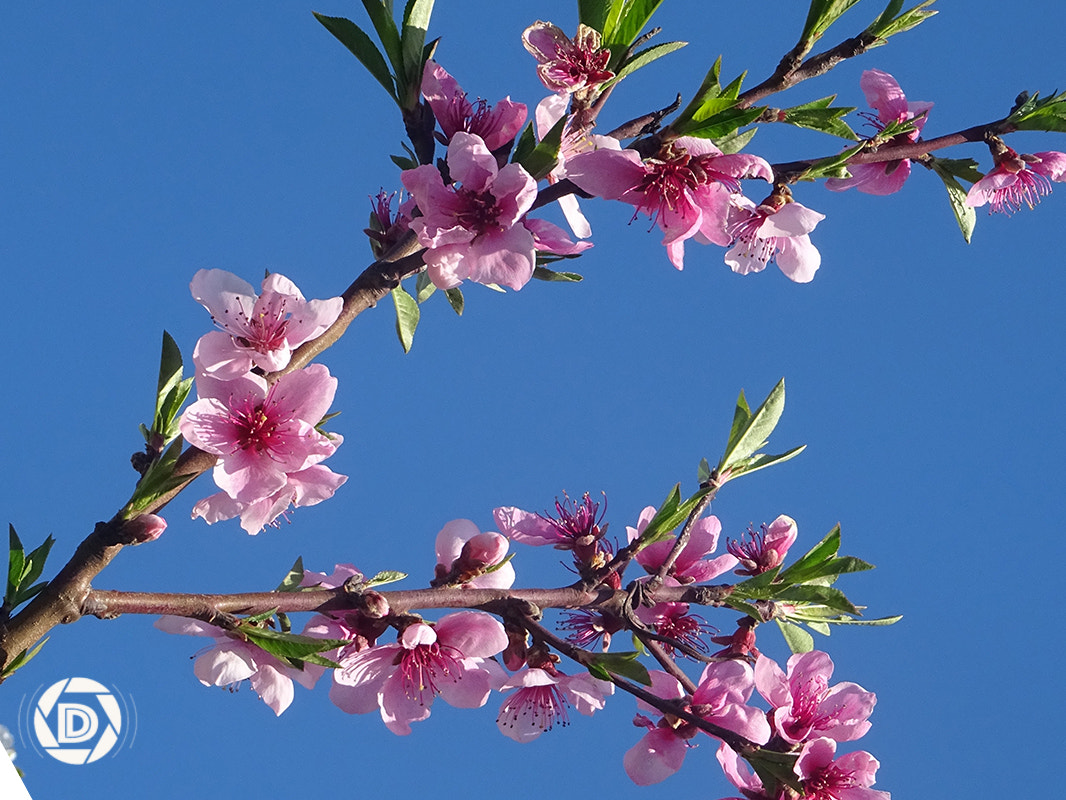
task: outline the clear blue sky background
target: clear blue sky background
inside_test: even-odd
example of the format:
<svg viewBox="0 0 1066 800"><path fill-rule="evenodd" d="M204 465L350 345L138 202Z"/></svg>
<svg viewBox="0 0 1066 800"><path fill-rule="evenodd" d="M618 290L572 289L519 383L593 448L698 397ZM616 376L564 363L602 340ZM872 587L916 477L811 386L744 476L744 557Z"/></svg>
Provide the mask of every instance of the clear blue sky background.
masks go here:
<svg viewBox="0 0 1066 800"><path fill-rule="evenodd" d="M810 445L798 460L728 486L713 507L729 536L785 512L798 520L803 548L841 522L846 551L879 565L842 585L871 615L905 614L895 628L837 631L827 643L841 680L854 680L879 695L873 730L860 744L882 760L877 787L904 797L1042 795L1059 780L1062 636L1055 618L1062 592L1061 475L1065 271L1058 239L1066 210L1066 188L1011 219L980 214L973 245L964 245L936 177L917 167L903 193L884 199L800 186L798 200L828 215L814 235L824 263L812 285L794 286L775 269L744 278L728 272L718 248L691 247L684 272L674 271L645 219L628 225L629 207L586 202L597 247L578 263L582 285L534 284L505 296L471 285L461 320L437 297L425 309L412 354L400 352L389 304L360 318L325 361L340 380L335 428L347 438L331 465L351 478L334 501L296 513L293 523L250 539L234 524L210 527L187 519L193 501L215 490L205 478L166 509L170 527L159 542L127 551L96 581L100 588L188 591L258 590L274 587L297 555L318 571L347 560L365 571L405 569L414 588L431 577L434 535L447 520L468 516L488 530L495 505L545 509L561 491L607 493L609 522L618 535L679 479L691 490L699 458L719 456L738 389L758 399L785 375L789 402L774 445ZM0 513L31 546L54 534L54 569L127 498L135 476L127 464L151 407L161 329L169 329L186 353L211 323L186 288L197 268L222 267L255 281L265 269L290 275L310 298L338 294L369 260L362 229L371 193L400 186L389 158L403 133L384 93L299 3L7 4L0 13L0 259L6 280L4 392L0 392ZM731 794L706 740L669 783L639 791L622 772L621 756L639 737L628 698L521 747L495 729L497 698L479 712L456 712L440 702L407 739L387 733L377 716L349 717L331 706L324 690L304 692L279 720L247 688L234 695L197 683L189 659L204 641L161 634L145 617L58 628L35 663L0 689L0 721L15 730L21 703L40 687L72 674L93 677L133 697L140 720L133 745L91 766L70 767L37 755L20 734L18 759L34 798L237 797L376 792L463 798L472 791L526 796L719 797ZM783 106L838 92L842 103L864 107L858 76L872 66L895 74L911 99L935 101L925 132L930 137L1003 116L1021 89L1049 93L1066 85L1062 6L1042 0L941 2L941 14L910 34L790 93ZM656 18L665 39L690 39L690 47L624 83L605 115L608 126L692 92L720 52L728 77L746 68L753 84L769 73L799 32L806 4L790 0L724 4L669 0ZM513 4L440 0L431 34L443 37L438 57L472 95L536 103L544 94L518 36L537 17L574 29L575 3ZM835 152L840 142L816 134L763 131L751 148L774 162ZM515 561L521 585L567 583L554 552L526 550ZM875 1L852 10L829 39L851 35L882 9ZM1029 134L1009 140L1022 151L1066 149L1062 135ZM314 10L365 20L359 3L337 2ZM776 630L760 639L769 654L786 657ZM711 622L730 630L736 614L707 612ZM990 164L983 146L951 152Z"/></svg>

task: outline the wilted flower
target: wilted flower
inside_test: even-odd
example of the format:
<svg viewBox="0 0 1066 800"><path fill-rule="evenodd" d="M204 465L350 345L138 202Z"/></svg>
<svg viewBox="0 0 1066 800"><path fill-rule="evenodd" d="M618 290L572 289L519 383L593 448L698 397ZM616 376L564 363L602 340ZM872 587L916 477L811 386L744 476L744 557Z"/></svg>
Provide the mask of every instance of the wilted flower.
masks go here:
<svg viewBox="0 0 1066 800"><path fill-rule="evenodd" d="M586 93L614 77L614 73L606 68L612 54L609 49L601 48L601 36L598 30L579 23L577 34L572 41L561 29L551 23L538 21L524 31L522 37L524 46L538 62L537 73L545 87L555 93Z"/></svg>

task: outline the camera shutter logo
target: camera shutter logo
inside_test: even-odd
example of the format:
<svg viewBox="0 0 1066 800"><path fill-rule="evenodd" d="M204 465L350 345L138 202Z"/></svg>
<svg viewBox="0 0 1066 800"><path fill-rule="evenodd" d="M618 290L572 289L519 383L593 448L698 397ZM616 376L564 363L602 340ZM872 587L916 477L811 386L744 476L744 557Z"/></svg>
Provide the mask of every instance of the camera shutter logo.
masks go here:
<svg viewBox="0 0 1066 800"><path fill-rule="evenodd" d="M118 699L103 685L89 678L74 677L56 682L43 692L33 712L33 729L38 741L47 753L59 761L70 764L86 764L96 761L111 751L118 741L122 728L122 714Z"/></svg>

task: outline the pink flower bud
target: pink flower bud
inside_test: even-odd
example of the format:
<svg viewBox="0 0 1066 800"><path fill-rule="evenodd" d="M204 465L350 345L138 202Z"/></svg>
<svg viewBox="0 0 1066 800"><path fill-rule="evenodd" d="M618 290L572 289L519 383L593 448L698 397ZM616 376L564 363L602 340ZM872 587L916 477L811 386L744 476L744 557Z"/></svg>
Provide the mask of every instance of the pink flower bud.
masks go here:
<svg viewBox="0 0 1066 800"><path fill-rule="evenodd" d="M123 533L129 537L133 544L138 544L152 541L158 538L167 527L167 522L160 516L153 514L143 514L125 523Z"/></svg>
<svg viewBox="0 0 1066 800"><path fill-rule="evenodd" d="M506 538L496 532L486 532L474 536L464 544L458 560L457 566L461 572L472 572L481 570L497 563L505 557L508 549L508 542Z"/></svg>

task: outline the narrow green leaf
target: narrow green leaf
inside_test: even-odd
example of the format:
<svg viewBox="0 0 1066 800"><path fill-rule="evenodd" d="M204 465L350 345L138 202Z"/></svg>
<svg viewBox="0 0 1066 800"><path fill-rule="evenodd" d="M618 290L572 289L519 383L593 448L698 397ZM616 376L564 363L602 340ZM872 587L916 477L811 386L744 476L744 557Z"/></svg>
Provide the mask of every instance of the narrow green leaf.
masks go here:
<svg viewBox="0 0 1066 800"><path fill-rule="evenodd" d="M278 632L268 629L249 626L241 626L240 631L246 636L247 640L267 652L282 658L294 660L305 660L315 654L347 645L347 640L324 639L296 634Z"/></svg>
<svg viewBox="0 0 1066 800"><path fill-rule="evenodd" d="M416 279L416 302L420 305L426 301L435 292L436 287L430 279L427 271L419 272Z"/></svg>
<svg viewBox="0 0 1066 800"><path fill-rule="evenodd" d="M783 377L759 407L751 416L735 443L728 448L719 464L720 473L736 462L750 457L766 444L770 435L776 426L784 409L785 399L785 385Z"/></svg>
<svg viewBox="0 0 1066 800"><path fill-rule="evenodd" d="M13 525L9 523L9 565L6 592L4 596L6 604L12 607L22 578L25 561L25 555L23 546Z"/></svg>
<svg viewBox="0 0 1066 800"><path fill-rule="evenodd" d="M859 615L859 609L851 603L843 592L832 587L816 585L797 585L783 588L779 591L774 592L773 599L790 603L807 603L818 604L848 614Z"/></svg>
<svg viewBox="0 0 1066 800"><path fill-rule="evenodd" d="M313 12L317 20L339 40L363 65L399 105L400 101L392 75L384 58L368 35L352 22L344 18L326 16Z"/></svg>
<svg viewBox="0 0 1066 800"><path fill-rule="evenodd" d="M744 132L736 131L732 133L714 140L717 147L725 154L734 154L741 151L751 140L757 132L759 128L753 127Z"/></svg>
<svg viewBox="0 0 1066 800"><path fill-rule="evenodd" d="M697 475L698 483L702 484L710 480L711 474L709 463L706 458L702 458L698 466Z"/></svg>
<svg viewBox="0 0 1066 800"><path fill-rule="evenodd" d="M452 308L458 316L462 316L465 304L464 295L458 287L445 290L445 294L448 301Z"/></svg>
<svg viewBox="0 0 1066 800"><path fill-rule="evenodd" d="M753 122L760 116L764 110L761 106L748 109L730 108L700 122L694 122L684 131L684 135L715 140L732 135L740 128Z"/></svg>
<svg viewBox="0 0 1066 800"><path fill-rule="evenodd" d="M558 156L561 144L561 137L567 121L567 116L563 115L536 146L519 160L516 152L514 160L522 166L534 179L539 180L547 176L558 162Z"/></svg>
<svg viewBox="0 0 1066 800"><path fill-rule="evenodd" d="M733 477L742 474L749 474L755 471L780 463L790 460L805 450L806 445L800 445L780 455L773 455L763 454L741 461L736 461L732 471Z"/></svg>
<svg viewBox="0 0 1066 800"><path fill-rule="evenodd" d="M413 107L418 101L424 63L424 45L435 0L408 0L404 13L401 37L403 58L407 87L407 98L410 105L404 107Z"/></svg>
<svg viewBox="0 0 1066 800"><path fill-rule="evenodd" d="M618 83L626 77L656 60L687 45L687 42L676 41L658 44L635 53L622 67L607 85Z"/></svg>
<svg viewBox="0 0 1066 800"><path fill-rule="evenodd" d="M739 597L750 599L769 599L775 594L772 585L781 568L774 568L758 575L753 576L735 585L732 592Z"/></svg>
<svg viewBox="0 0 1066 800"><path fill-rule="evenodd" d="M820 38L828 29L834 23L851 7L859 0L812 0L807 19L802 34L802 40L813 42Z"/></svg>
<svg viewBox="0 0 1066 800"><path fill-rule="evenodd" d="M661 4L663 0L629 0L625 4L618 25L613 34L610 44L628 47L638 38L650 19Z"/></svg>
<svg viewBox="0 0 1066 800"><path fill-rule="evenodd" d="M379 571L367 583L368 586L377 586L389 583L400 581L409 576L405 573L393 570Z"/></svg>
<svg viewBox="0 0 1066 800"><path fill-rule="evenodd" d="M785 584L801 583L804 579L803 575L814 567L831 559L837 555L841 541L841 530L838 523L829 533L798 560L783 570L780 575L781 582Z"/></svg>
<svg viewBox="0 0 1066 800"><path fill-rule="evenodd" d="M175 437L159 459L151 464L145 474L138 482L126 507L125 516L128 520L143 511L159 498L173 489L189 481L189 475L174 476L174 469L184 443L183 437L179 436Z"/></svg>
<svg viewBox="0 0 1066 800"><path fill-rule="evenodd" d="M935 158L930 160L929 164L933 170L941 179L945 187L953 214L966 243L970 243L977 217L975 208L966 204L967 191L950 172L950 168L941 163L940 159Z"/></svg>
<svg viewBox="0 0 1066 800"><path fill-rule="evenodd" d="M831 631L830 627L827 623L818 621L806 621L805 624L812 630L822 635L827 636L831 635Z"/></svg>
<svg viewBox="0 0 1066 800"><path fill-rule="evenodd" d="M403 70L403 56L400 35L399 31L393 18L392 3L379 0L362 0L363 5L380 40L385 54L397 75L401 74Z"/></svg>
<svg viewBox="0 0 1066 800"><path fill-rule="evenodd" d="M50 637L45 637L30 650L22 650L0 673L0 678L5 679L9 677L17 670L26 664L38 654Z"/></svg>
<svg viewBox="0 0 1066 800"><path fill-rule="evenodd" d="M534 268L533 278L544 281L553 282L579 282L584 279L579 273L555 271L539 265Z"/></svg>
<svg viewBox="0 0 1066 800"><path fill-rule="evenodd" d="M612 5L620 4L621 0L578 0L579 22L600 32L604 33L604 26Z"/></svg>
<svg viewBox="0 0 1066 800"><path fill-rule="evenodd" d="M298 557L284 579L278 586L275 591L284 592L294 592L299 590L302 581L304 577L304 570L302 557Z"/></svg>
<svg viewBox="0 0 1066 800"><path fill-rule="evenodd" d="M409 353L413 343L413 339L420 317L420 313L417 302L400 285L391 291L391 295L394 302L396 313L396 329L398 337L405 353Z"/></svg>
<svg viewBox="0 0 1066 800"><path fill-rule="evenodd" d="M593 656L592 664L602 668L608 672L628 678L648 687L652 684L647 668L637 660L639 652L622 652L620 653L604 653ZM588 668L592 671L591 663Z"/></svg>
<svg viewBox="0 0 1066 800"><path fill-rule="evenodd" d="M45 564L51 549L55 542L55 540L50 534L43 543L26 557L20 584L23 585L33 584L42 575Z"/></svg>
<svg viewBox="0 0 1066 800"><path fill-rule="evenodd" d="M928 18L939 12L926 9L936 0L927 0L901 14L897 14L902 5L902 0L893 0L886 11L867 28L867 32L877 37L878 41L872 44L871 47L879 46L885 43L890 37L914 28ZM893 11L893 15L889 15L889 11Z"/></svg>
<svg viewBox="0 0 1066 800"><path fill-rule="evenodd" d="M835 108L823 107L816 107L808 108L796 107L785 110L781 121L792 125L825 133L852 141L857 140L857 134L840 118L856 109L853 107L839 107Z"/></svg>
<svg viewBox="0 0 1066 800"><path fill-rule="evenodd" d="M810 634L798 626L784 620L778 619L774 619L780 629L788 646L794 654L810 652L814 649L814 639Z"/></svg>

